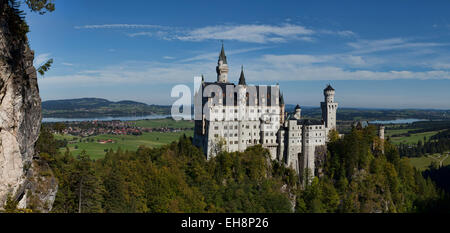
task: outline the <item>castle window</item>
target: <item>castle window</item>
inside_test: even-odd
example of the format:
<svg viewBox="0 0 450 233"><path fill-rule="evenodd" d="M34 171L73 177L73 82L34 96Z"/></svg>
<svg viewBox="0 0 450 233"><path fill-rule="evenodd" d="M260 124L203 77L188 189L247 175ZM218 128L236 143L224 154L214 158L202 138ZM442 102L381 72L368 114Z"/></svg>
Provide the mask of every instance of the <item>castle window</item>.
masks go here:
<svg viewBox="0 0 450 233"><path fill-rule="evenodd" d="M218 130L218 126L215 126L214 129L217 130Z"/></svg>
<svg viewBox="0 0 450 233"><path fill-rule="evenodd" d="M227 137L227 134L225 132L224 137Z"/></svg>
<svg viewBox="0 0 450 233"><path fill-rule="evenodd" d="M218 136L218 134L216 134L213 136L217 138Z"/></svg>
<svg viewBox="0 0 450 233"><path fill-rule="evenodd" d="M225 124L224 129L227 129L227 126Z"/></svg>
<svg viewBox="0 0 450 233"><path fill-rule="evenodd" d="M238 141L235 141L235 144L238 144Z"/></svg>

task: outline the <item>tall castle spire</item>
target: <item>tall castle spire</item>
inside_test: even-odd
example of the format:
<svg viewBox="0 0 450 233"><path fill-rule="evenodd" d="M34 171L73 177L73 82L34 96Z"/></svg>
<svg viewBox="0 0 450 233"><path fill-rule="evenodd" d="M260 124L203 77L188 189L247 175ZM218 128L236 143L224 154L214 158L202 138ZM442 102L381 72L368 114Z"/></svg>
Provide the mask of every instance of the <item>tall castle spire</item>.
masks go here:
<svg viewBox="0 0 450 233"><path fill-rule="evenodd" d="M222 44L222 48L219 57L218 62L218 66L216 67L217 77L217 82L222 83L227 83L228 81L228 73L229 69L227 63L227 59L225 54L223 42Z"/></svg>
<svg viewBox="0 0 450 233"><path fill-rule="evenodd" d="M224 45L222 42L222 46L221 51L219 57L219 61L223 61L223 64L227 64L227 60L224 49Z"/></svg>
<svg viewBox="0 0 450 233"><path fill-rule="evenodd" d="M245 77L244 75L243 66L241 66L241 72L239 80L239 85L246 85Z"/></svg>

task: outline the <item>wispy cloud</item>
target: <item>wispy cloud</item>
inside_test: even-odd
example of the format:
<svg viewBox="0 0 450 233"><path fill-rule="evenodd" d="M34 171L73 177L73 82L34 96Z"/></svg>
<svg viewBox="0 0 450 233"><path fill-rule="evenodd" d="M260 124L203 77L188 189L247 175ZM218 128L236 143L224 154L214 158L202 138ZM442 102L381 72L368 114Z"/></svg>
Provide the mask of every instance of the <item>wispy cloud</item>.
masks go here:
<svg viewBox="0 0 450 233"><path fill-rule="evenodd" d="M78 29L157 29L168 28L160 25L142 24L99 24L97 25L88 25L76 26L73 28Z"/></svg>
<svg viewBox="0 0 450 233"><path fill-rule="evenodd" d="M243 42L262 43L277 42L275 43L285 42L288 40L302 40L309 41L313 39L309 36L315 32L300 25L286 24L280 26L266 25L255 25L249 24L247 25L226 26L222 25L214 26L209 26L192 30L185 35L177 36L177 39L185 41L193 41L216 40L222 39L223 40L234 40Z"/></svg>
<svg viewBox="0 0 450 233"><path fill-rule="evenodd" d="M230 40L253 43L283 43L291 40L314 41L313 36L316 32L301 25L289 24L278 25L256 24L228 25L219 25L196 28L187 28L173 27L158 25L136 24L102 24L100 25L89 25L75 26L74 29L148 29L145 31L140 31L126 34L130 37L137 37L141 36L152 37L156 37L167 40L195 41L216 40ZM350 34L350 31L346 32L335 32L338 33Z"/></svg>
<svg viewBox="0 0 450 233"><path fill-rule="evenodd" d="M359 40L355 42L350 42L346 44L355 50L352 52L361 54L366 53L370 53L390 50L399 49L413 49L430 47L445 46L450 45L445 43L423 42L412 42L411 40L400 38L388 38L390 39L372 40Z"/></svg>

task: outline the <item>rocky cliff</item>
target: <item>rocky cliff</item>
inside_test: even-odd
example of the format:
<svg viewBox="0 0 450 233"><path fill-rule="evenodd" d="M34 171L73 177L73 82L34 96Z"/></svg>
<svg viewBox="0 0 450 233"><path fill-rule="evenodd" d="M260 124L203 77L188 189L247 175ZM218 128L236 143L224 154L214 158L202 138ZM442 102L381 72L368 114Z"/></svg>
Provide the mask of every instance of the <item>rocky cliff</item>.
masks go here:
<svg viewBox="0 0 450 233"><path fill-rule="evenodd" d="M33 65L34 53L29 47L26 36L17 30L21 22L9 6L6 1L0 0L0 7L0 130L0 209L3 207L8 197L18 202L20 208L26 208L29 201L37 195L41 202L48 206L33 206L38 210L45 212L50 210L57 188L57 184L50 169L48 177L40 178L38 171L44 170L38 166L46 166L39 162L35 162L35 144L38 138L41 124L41 101L38 87L36 70ZM44 189L36 190L41 180L50 184Z"/></svg>

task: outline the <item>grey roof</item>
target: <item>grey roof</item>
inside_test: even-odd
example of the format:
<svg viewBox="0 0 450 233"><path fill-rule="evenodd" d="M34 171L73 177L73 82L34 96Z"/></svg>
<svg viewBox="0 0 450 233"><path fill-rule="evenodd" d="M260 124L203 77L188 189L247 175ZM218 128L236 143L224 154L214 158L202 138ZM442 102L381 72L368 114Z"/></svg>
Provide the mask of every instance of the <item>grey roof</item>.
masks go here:
<svg viewBox="0 0 450 233"><path fill-rule="evenodd" d="M309 119L302 119L298 121L298 124L305 125L323 125L324 123L324 121L323 120Z"/></svg>
<svg viewBox="0 0 450 233"><path fill-rule="evenodd" d="M295 108L295 110L300 109L302 108L297 104Z"/></svg>
<svg viewBox="0 0 450 233"><path fill-rule="evenodd" d="M243 66L241 69L241 72L239 80L239 85L246 85L245 76L244 75Z"/></svg>
<svg viewBox="0 0 450 233"><path fill-rule="evenodd" d="M368 121L356 121L352 123L353 128L354 127L358 127L358 126L362 128L366 128L369 124Z"/></svg>
<svg viewBox="0 0 450 233"><path fill-rule="evenodd" d="M224 46L222 43L222 47L221 52L219 56L219 61L223 61L223 64L227 64L227 60L224 50Z"/></svg>
<svg viewBox="0 0 450 233"><path fill-rule="evenodd" d="M207 87L205 86L213 85L218 86L221 90L222 88L223 98L223 105L228 106L233 106L231 105L237 106L238 101L237 100L237 94L238 93L234 92L234 103L226 103L227 99L225 95L227 86L231 86L234 88L237 86L233 83L229 83L211 82L204 82L203 84L203 88ZM259 100L264 88L266 89L266 93L264 93L265 99L266 99L265 104L265 106L272 106L272 102L270 98L271 94L272 94L272 88L271 88L267 86L262 86L256 85L256 94L257 94L256 98ZM276 91L275 98L279 98L279 89ZM203 97L203 103L205 103L206 102L208 98L207 97ZM258 101L258 106L262 105L262 101ZM247 106L249 106L249 99L251 98L247 98Z"/></svg>
<svg viewBox="0 0 450 233"><path fill-rule="evenodd" d="M335 90L329 83L328 85L325 89L325 91L334 91Z"/></svg>

